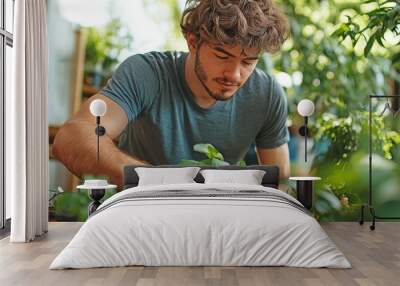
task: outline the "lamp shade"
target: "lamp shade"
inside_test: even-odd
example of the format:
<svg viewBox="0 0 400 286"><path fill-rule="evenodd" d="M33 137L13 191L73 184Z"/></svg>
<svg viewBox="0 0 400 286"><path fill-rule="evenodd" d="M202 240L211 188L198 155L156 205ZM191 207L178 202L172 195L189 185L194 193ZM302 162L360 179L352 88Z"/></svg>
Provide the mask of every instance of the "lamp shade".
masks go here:
<svg viewBox="0 0 400 286"><path fill-rule="evenodd" d="M307 99L302 99L297 106L297 110L300 115L304 117L307 117L313 114L314 112L314 105L312 101Z"/></svg>
<svg viewBox="0 0 400 286"><path fill-rule="evenodd" d="M92 115L97 117L98 116L104 116L107 110L107 106L105 102L103 100L99 99L96 99L92 101L90 105L90 111Z"/></svg>

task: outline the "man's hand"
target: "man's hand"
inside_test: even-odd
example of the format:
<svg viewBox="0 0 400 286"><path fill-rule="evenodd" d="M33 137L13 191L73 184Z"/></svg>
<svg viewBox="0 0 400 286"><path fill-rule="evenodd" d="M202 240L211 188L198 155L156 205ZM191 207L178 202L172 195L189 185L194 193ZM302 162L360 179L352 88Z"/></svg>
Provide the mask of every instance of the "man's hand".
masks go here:
<svg viewBox="0 0 400 286"><path fill-rule="evenodd" d="M278 165L280 172L280 179L285 179L289 178L290 174L290 169L289 152L287 143L286 143L278 147L269 149L257 148L257 153L259 164L266 165Z"/></svg>

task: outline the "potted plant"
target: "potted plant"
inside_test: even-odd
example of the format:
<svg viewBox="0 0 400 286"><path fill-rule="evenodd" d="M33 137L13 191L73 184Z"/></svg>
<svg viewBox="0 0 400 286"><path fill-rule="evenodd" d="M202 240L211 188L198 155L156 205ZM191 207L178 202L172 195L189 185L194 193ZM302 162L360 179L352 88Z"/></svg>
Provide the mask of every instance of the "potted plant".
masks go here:
<svg viewBox="0 0 400 286"><path fill-rule="evenodd" d="M230 165L229 162L224 161L224 158L222 154L211 144L207 143L208 144L196 144L193 146L193 150L197 152L203 153L207 158L203 160L199 161L193 160L181 160L180 164L184 165L207 166L225 166ZM236 164L236 165L241 166L245 166L246 164L244 160L239 160Z"/></svg>

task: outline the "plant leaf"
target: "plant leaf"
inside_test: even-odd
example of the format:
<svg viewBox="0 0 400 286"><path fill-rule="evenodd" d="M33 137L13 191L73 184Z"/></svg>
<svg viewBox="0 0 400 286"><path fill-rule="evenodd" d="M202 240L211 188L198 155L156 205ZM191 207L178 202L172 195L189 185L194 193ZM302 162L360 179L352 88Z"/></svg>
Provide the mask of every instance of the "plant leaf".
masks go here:
<svg viewBox="0 0 400 286"><path fill-rule="evenodd" d="M179 162L179 165L190 166L199 166L204 165L201 162L193 160L189 160L183 159Z"/></svg>
<svg viewBox="0 0 400 286"><path fill-rule="evenodd" d="M367 57L374 43L376 35L375 37L375 34L373 34L368 41L364 50L364 56Z"/></svg>
<svg viewBox="0 0 400 286"><path fill-rule="evenodd" d="M338 199L332 192L326 191L325 190L318 193L318 197L321 199L324 199L332 209L339 210L341 207L340 201Z"/></svg>
<svg viewBox="0 0 400 286"><path fill-rule="evenodd" d="M203 165L210 166L212 165L212 160L210 159L206 159L199 162Z"/></svg>
<svg viewBox="0 0 400 286"><path fill-rule="evenodd" d="M331 37L341 37L345 38L345 33L349 30L348 25L347 23L344 23L340 25L338 29L334 31L331 35Z"/></svg>
<svg viewBox="0 0 400 286"><path fill-rule="evenodd" d="M212 146L211 144L207 144L199 143L200 144L195 144L193 147L193 149L194 151L206 154L210 153L209 152L209 146L213 147Z"/></svg>
<svg viewBox="0 0 400 286"><path fill-rule="evenodd" d="M215 158L220 160L224 160L224 159L223 155L213 146L214 145L208 144L208 151L210 155L209 159Z"/></svg>
<svg viewBox="0 0 400 286"><path fill-rule="evenodd" d="M227 166L231 165L227 162L214 158L212 158L211 161L211 165L214 166L218 167L221 166Z"/></svg>

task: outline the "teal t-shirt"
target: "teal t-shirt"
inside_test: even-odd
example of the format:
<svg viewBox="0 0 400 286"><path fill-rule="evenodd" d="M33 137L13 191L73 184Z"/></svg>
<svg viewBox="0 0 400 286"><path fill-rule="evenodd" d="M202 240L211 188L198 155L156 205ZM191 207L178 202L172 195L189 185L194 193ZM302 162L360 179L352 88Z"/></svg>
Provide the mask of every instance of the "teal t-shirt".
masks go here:
<svg viewBox="0 0 400 286"><path fill-rule="evenodd" d="M253 142L260 148L272 148L280 146L288 141L289 135L286 124L287 114L287 101L283 90L273 78L256 68L247 81L229 101L217 101L211 108L202 108L195 101L192 93L184 77L184 64L187 53L179 52L150 52L129 57L119 66L107 84L100 93L110 98L120 105L126 113L129 123L121 135L119 141L119 147L126 152L153 165L166 164L178 164L183 159L200 160L205 159L204 154L193 151L193 145L200 143L211 143L222 153L226 161L232 164L243 158Z"/></svg>

